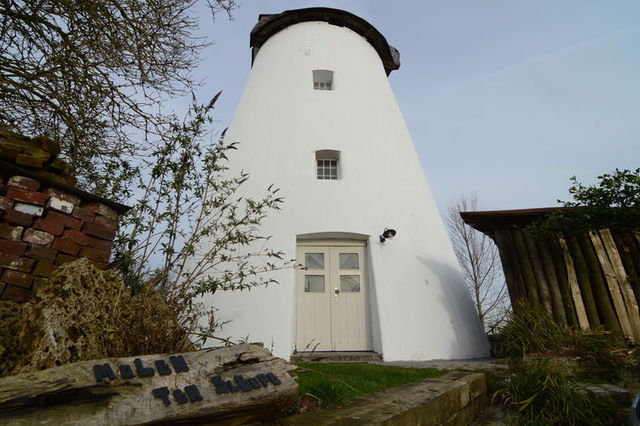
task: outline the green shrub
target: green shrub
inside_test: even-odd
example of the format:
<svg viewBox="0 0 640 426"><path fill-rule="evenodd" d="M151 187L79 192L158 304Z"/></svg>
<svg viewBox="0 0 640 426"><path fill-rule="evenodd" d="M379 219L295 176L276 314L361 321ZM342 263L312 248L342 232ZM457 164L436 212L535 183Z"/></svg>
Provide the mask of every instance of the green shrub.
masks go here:
<svg viewBox="0 0 640 426"><path fill-rule="evenodd" d="M503 340L504 349L506 356L521 356L531 353L559 353L575 346L575 331L554 321L551 315L546 312L543 307L536 305L523 305L515 312L510 313L506 323L501 332Z"/></svg>
<svg viewBox="0 0 640 426"><path fill-rule="evenodd" d="M606 331L584 331L576 333L576 338L575 349L578 362L583 369L577 373L578 380L589 382L609 382L613 383L622 380L622 371L627 366L626 353L627 345L623 337L617 334Z"/></svg>
<svg viewBox="0 0 640 426"><path fill-rule="evenodd" d="M506 388L499 391L494 395L494 400L499 400L505 405L518 411L521 422L526 425L606 425L617 424L618 419L615 410L606 399L599 399L592 393L581 387L570 377L552 368L548 360L542 359L534 363L527 363L519 362L511 365Z"/></svg>

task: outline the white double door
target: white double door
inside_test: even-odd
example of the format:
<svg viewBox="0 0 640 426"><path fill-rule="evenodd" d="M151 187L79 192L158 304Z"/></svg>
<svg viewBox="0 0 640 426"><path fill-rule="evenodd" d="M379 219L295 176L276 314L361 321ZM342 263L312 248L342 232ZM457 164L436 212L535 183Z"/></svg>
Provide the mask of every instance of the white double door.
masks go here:
<svg viewBox="0 0 640 426"><path fill-rule="evenodd" d="M323 241L311 242L304 241L298 243L297 261L304 267L297 272L297 314L296 350L300 352L317 351L362 351L371 350L367 303L367 284L365 270L365 244L356 241L332 242Z"/></svg>

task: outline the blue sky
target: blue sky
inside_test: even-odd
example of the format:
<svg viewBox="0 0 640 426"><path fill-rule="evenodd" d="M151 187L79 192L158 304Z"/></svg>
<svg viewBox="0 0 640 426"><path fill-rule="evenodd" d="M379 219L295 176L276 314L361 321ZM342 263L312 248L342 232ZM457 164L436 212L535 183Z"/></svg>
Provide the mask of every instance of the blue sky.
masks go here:
<svg viewBox="0 0 640 426"><path fill-rule="evenodd" d="M619 168L640 168L640 1L595 0L535 1L492 0L390 1L368 0L321 1L285 0L241 0L231 22L221 14L212 23L205 9L201 10L201 31L215 43L203 51L203 63L193 74L205 82L197 94L202 102L218 90L224 91L215 114L221 129L230 124L250 68L249 33L260 13L278 13L284 10L316 6L344 9L362 17L374 25L401 54L402 67L391 74L390 81L441 213L462 192L475 192L487 210L554 206L558 198L568 200L569 177L576 174L583 183L593 183L597 175Z"/></svg>

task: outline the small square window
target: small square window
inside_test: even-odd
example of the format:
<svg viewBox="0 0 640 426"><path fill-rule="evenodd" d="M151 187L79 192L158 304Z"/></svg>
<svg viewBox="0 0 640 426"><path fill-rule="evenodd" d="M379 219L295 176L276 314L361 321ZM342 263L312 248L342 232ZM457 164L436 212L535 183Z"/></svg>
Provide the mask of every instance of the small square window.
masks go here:
<svg viewBox="0 0 640 426"><path fill-rule="evenodd" d="M320 90L329 91L333 90L333 71L327 70L313 70L313 76L314 90Z"/></svg>
<svg viewBox="0 0 640 426"><path fill-rule="evenodd" d="M316 152L316 163L317 179L322 180L335 180L339 179L339 172L338 163L340 160L340 152L335 150L320 150Z"/></svg>

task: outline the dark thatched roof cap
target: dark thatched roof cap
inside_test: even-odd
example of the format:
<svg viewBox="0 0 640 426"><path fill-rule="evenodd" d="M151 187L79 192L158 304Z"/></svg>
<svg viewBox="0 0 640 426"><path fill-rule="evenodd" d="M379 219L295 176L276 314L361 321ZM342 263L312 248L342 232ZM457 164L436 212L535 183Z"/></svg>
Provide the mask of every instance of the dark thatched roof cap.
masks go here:
<svg viewBox="0 0 640 426"><path fill-rule="evenodd" d="M250 42L254 58L260 48L271 36L287 27L298 23L314 21L322 21L334 25L348 28L361 35L374 47L381 59L387 75L400 67L400 56L398 50L388 44L385 38L378 30L365 20L351 13L336 9L319 7L283 11L279 14L261 14L257 23L251 31Z"/></svg>

